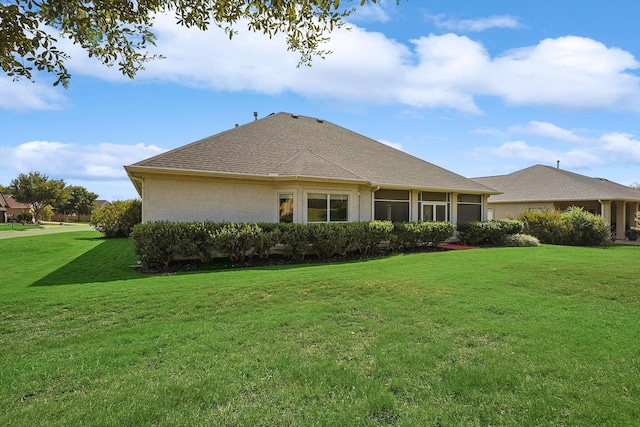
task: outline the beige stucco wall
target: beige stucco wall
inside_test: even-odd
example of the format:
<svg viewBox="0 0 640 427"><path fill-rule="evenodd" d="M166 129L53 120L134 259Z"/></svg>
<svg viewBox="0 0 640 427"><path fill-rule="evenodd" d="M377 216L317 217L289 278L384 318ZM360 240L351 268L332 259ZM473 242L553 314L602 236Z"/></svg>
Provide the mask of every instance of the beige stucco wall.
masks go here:
<svg viewBox="0 0 640 427"><path fill-rule="evenodd" d="M183 222L209 220L217 222L225 221L244 222L275 222L279 221L278 198L279 193L292 193L294 197L294 222L306 222L306 194L311 193L330 193L347 194L349 198L349 221L371 220L371 187L354 184L307 182L274 180L256 181L237 179L185 177L174 177L148 176L143 179L142 192L143 207L142 214L144 222L162 220Z"/></svg>
<svg viewBox="0 0 640 427"><path fill-rule="evenodd" d="M554 205L553 202L537 202L533 203L488 203L487 208L493 208L493 219L513 218L517 218L520 213L524 210L533 209L553 209Z"/></svg>

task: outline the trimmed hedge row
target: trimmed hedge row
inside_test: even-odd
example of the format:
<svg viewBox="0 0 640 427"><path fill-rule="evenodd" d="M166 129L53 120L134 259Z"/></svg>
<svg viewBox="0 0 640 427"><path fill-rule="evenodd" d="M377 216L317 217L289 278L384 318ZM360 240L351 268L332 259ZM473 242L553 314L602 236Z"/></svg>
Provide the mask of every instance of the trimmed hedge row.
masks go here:
<svg viewBox="0 0 640 427"><path fill-rule="evenodd" d="M457 228L462 242L468 245L479 246L502 246L508 236L519 234L523 232L524 225L521 221L509 219L498 219L500 220L480 221L474 221L458 224Z"/></svg>
<svg viewBox="0 0 640 427"><path fill-rule="evenodd" d="M301 260L308 254L314 254L321 258L328 258L335 255L344 256L351 251L363 254L373 254L380 250L382 242L389 242L386 250L403 250L438 243L446 240L453 235L454 227L448 222L391 223L387 221L317 224L279 223L228 223L200 222L184 223L159 221L139 224L134 227L130 235L136 255L143 268L150 270L167 267L176 259L199 259L204 262L216 257L228 257L233 261L242 261L251 256L267 258L277 249L286 257L293 260Z"/></svg>

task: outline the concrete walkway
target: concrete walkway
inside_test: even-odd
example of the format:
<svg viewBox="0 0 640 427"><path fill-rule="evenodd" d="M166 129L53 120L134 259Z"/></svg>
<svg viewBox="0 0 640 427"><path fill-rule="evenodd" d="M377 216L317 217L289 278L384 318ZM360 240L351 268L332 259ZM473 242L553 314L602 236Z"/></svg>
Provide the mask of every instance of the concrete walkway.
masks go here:
<svg viewBox="0 0 640 427"><path fill-rule="evenodd" d="M4 231L0 232L0 239L35 236L57 233L65 232L88 231L96 231L90 224L85 224L63 223L65 225L61 225L58 223L47 223L42 226L42 228L35 228L28 230L23 230L19 231L15 230Z"/></svg>

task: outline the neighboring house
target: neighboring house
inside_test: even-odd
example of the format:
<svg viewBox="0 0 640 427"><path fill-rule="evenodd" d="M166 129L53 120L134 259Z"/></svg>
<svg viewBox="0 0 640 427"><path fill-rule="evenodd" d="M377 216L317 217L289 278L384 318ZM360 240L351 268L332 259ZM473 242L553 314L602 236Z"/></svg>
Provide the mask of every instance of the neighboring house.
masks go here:
<svg viewBox="0 0 640 427"><path fill-rule="evenodd" d="M640 191L600 178L592 178L550 166L537 165L506 175L473 178L477 182L495 189L503 193L490 196L488 202L488 218L516 217L524 210L565 209L572 206L579 206L592 213L600 215L610 223L617 239L624 239L626 230L635 226L635 212L640 210Z"/></svg>
<svg viewBox="0 0 640 427"><path fill-rule="evenodd" d="M56 213L52 216L51 220L55 222L89 222L91 219L91 214L87 215L67 214ZM99 208L105 205L112 204L106 200L96 200L94 208Z"/></svg>
<svg viewBox="0 0 640 427"><path fill-rule="evenodd" d="M448 220L454 223L485 218L487 197L498 192L481 184L324 120L284 113L277 113L125 167L128 174L142 199L142 217L144 222L157 220L180 221L288 222L307 223L364 221L373 219L399 221L434 220Z"/></svg>
<svg viewBox="0 0 640 427"><path fill-rule="evenodd" d="M18 215L25 212L32 213L31 209L28 204L22 203L17 201L12 195L0 193L0 223L5 223L13 220L17 220Z"/></svg>

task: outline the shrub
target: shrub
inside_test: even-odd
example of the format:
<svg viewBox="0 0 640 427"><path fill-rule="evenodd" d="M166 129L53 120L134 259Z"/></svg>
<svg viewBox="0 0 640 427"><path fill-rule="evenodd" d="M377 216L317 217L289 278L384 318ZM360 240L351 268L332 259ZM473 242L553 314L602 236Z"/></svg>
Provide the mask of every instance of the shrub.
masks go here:
<svg viewBox="0 0 640 427"><path fill-rule="evenodd" d="M181 227L177 224L164 221L158 221L135 225L130 234L133 247L139 261L144 269L151 270L163 267L168 267L171 262L179 253L181 238L184 236L180 233Z"/></svg>
<svg viewBox="0 0 640 427"><path fill-rule="evenodd" d="M561 214L562 219L566 222L568 232L564 243L568 245L579 246L589 246L600 245L610 238L610 227L606 221L601 217L590 213L579 207L574 206L569 208Z"/></svg>
<svg viewBox="0 0 640 427"><path fill-rule="evenodd" d="M213 240L213 248L218 252L227 256L233 261L243 261L255 245L262 230L256 224L244 223L224 223L219 229L214 232L212 236Z"/></svg>
<svg viewBox="0 0 640 427"><path fill-rule="evenodd" d="M500 220L482 221L474 221L458 224L458 229L462 242L468 245L487 245L498 246L502 245L506 236L523 232L524 225L521 221L510 219L498 219Z"/></svg>
<svg viewBox="0 0 640 427"><path fill-rule="evenodd" d="M507 247L535 247L540 245L539 241L536 237L525 234L513 234L505 236L504 240L503 245Z"/></svg>
<svg viewBox="0 0 640 427"><path fill-rule="evenodd" d="M559 211L555 210L545 210L540 212L532 210L528 210L520 213L518 219L522 221L524 225L524 233L534 236L542 243L555 244L563 244L568 233L567 226Z"/></svg>
<svg viewBox="0 0 640 427"><path fill-rule="evenodd" d="M448 222L441 222L425 221L423 222L412 222L398 223L394 224L394 233L396 236L396 242L398 247L402 248L406 247L411 248L415 248L423 245L436 244L446 240L454 234L454 226Z"/></svg>
<svg viewBox="0 0 640 427"><path fill-rule="evenodd" d="M21 213L16 215L16 220L22 224L30 223L33 219L33 215L29 212L23 212Z"/></svg>
<svg viewBox="0 0 640 427"><path fill-rule="evenodd" d="M602 217L589 213L582 208L573 206L562 212L555 210L546 210L541 212L529 211L522 212L518 218L524 222L524 233L536 236L542 243L582 246L600 245L610 237L610 227Z"/></svg>
<svg viewBox="0 0 640 427"><path fill-rule="evenodd" d="M360 238L358 245L361 252L365 254L369 254L377 252L380 250L380 244L390 240L394 229L393 223L389 221L372 220L367 222L360 223L362 226L362 233L358 232L357 234Z"/></svg>
<svg viewBox="0 0 640 427"><path fill-rule="evenodd" d="M115 201L111 204L107 204L92 211L91 222L95 229L102 233L103 237L108 238L128 237L132 231L134 226L141 222L141 214L142 204L140 200L134 199L123 201Z"/></svg>
<svg viewBox="0 0 640 427"><path fill-rule="evenodd" d="M309 228L306 224L296 223L283 223L278 226L282 232L281 237L281 242L284 246L284 253L287 257L295 260L299 260L303 259L307 252L309 247Z"/></svg>

